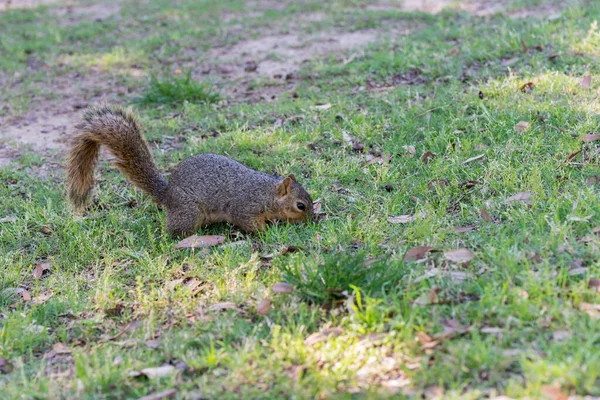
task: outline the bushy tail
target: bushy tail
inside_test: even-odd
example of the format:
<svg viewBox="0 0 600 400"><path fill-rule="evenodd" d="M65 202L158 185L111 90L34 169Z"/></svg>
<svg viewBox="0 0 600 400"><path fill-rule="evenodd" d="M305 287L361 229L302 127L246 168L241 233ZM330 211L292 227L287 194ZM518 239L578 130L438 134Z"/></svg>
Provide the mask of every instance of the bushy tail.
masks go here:
<svg viewBox="0 0 600 400"><path fill-rule="evenodd" d="M68 161L67 174L67 190L70 201L77 212L83 212L87 203L94 184L94 169L96 165L101 144L107 146L117 158L116 165L136 186L153 197L159 204L163 203L167 187L167 181L159 172L153 160L151 151L141 132L140 125L135 116L120 106L112 105L104 105L88 109L84 114L82 119L75 127L76 132L72 145Z"/></svg>

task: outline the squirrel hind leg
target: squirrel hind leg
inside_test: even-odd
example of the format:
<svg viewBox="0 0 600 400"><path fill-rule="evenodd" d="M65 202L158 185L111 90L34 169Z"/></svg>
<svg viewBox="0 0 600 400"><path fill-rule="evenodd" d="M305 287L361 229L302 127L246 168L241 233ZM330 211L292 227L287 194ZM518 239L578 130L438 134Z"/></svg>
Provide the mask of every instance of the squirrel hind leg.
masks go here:
<svg viewBox="0 0 600 400"><path fill-rule="evenodd" d="M181 237L193 234L197 228L202 223L200 213L195 205L192 207L172 207L167 209L167 217L166 230L172 235L176 237Z"/></svg>

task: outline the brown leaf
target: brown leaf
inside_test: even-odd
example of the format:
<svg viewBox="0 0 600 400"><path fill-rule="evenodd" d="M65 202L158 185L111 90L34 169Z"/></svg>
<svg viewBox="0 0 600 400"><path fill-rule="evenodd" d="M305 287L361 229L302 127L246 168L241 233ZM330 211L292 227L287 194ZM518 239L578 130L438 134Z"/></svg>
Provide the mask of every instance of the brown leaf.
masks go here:
<svg viewBox="0 0 600 400"><path fill-rule="evenodd" d="M522 132L526 131L529 127L529 123L525 121L521 121L517 123L514 128L517 132Z"/></svg>
<svg viewBox="0 0 600 400"><path fill-rule="evenodd" d="M211 235L201 236L193 235L184 239L175 245L175 248L191 248L191 249L215 246L223 243L225 239L224 236L215 235Z"/></svg>
<svg viewBox="0 0 600 400"><path fill-rule="evenodd" d="M520 87L521 92L526 93L528 93L532 91L535 85L533 82L527 82Z"/></svg>
<svg viewBox="0 0 600 400"><path fill-rule="evenodd" d="M420 160L426 164L427 164L437 157L437 155L430 151L426 151L421 155Z"/></svg>
<svg viewBox="0 0 600 400"><path fill-rule="evenodd" d="M42 229L42 233L48 236L52 234L52 232L49 227L44 226Z"/></svg>
<svg viewBox="0 0 600 400"><path fill-rule="evenodd" d="M367 161L365 165L371 165L376 163L383 164L387 164L391 161L392 157L393 156L389 153L381 153L381 155L379 155L367 154L366 157Z"/></svg>
<svg viewBox="0 0 600 400"><path fill-rule="evenodd" d="M541 393L552 400L568 400L569 396L560 389L562 388L555 386L545 385L541 387Z"/></svg>
<svg viewBox="0 0 600 400"><path fill-rule="evenodd" d="M171 398L175 396L178 392L177 389L169 389L156 393L147 395L140 398L137 400L161 400Z"/></svg>
<svg viewBox="0 0 600 400"><path fill-rule="evenodd" d="M70 348L66 345L62 343L58 342L59 343L54 343L52 350L55 354L70 354L71 352Z"/></svg>
<svg viewBox="0 0 600 400"><path fill-rule="evenodd" d="M395 217L391 217L387 219L388 222L394 224L405 223L409 223L415 221L415 217L412 215L403 215Z"/></svg>
<svg viewBox="0 0 600 400"><path fill-rule="evenodd" d="M600 279L596 278L590 278L588 284L588 288L592 290L593 291L600 292Z"/></svg>
<svg viewBox="0 0 600 400"><path fill-rule="evenodd" d="M463 162L463 164L467 164L477 160L481 159L485 156L484 154L480 154L480 155L475 156L468 159Z"/></svg>
<svg viewBox="0 0 600 400"><path fill-rule="evenodd" d="M583 151L580 148L579 150L570 154L565 161L565 162L569 162L570 161L575 157Z"/></svg>
<svg viewBox="0 0 600 400"><path fill-rule="evenodd" d="M33 277L34 279L38 279L42 277L46 271L47 271L51 268L51 264L49 263L39 263L41 264L37 264L33 272Z"/></svg>
<svg viewBox="0 0 600 400"><path fill-rule="evenodd" d="M305 346L310 346L315 344L326 340L331 337L335 338L343 333L345 331L341 328L336 327L332 328L323 329L322 331L314 333L307 337L304 341Z"/></svg>
<svg viewBox="0 0 600 400"><path fill-rule="evenodd" d="M30 301L32 298L30 293L28 290L21 288L20 287L17 291L18 294L22 297L23 301Z"/></svg>
<svg viewBox="0 0 600 400"><path fill-rule="evenodd" d="M480 211L480 213L481 219L487 222L492 222L492 219L485 207L482 207Z"/></svg>
<svg viewBox="0 0 600 400"><path fill-rule="evenodd" d="M53 295L53 291L49 290L48 290L37 296L32 300L34 304L42 304L48 301Z"/></svg>
<svg viewBox="0 0 600 400"><path fill-rule="evenodd" d="M238 309L237 305L233 302L223 302L219 303L216 303L209 307L209 310L218 312L231 309L238 310Z"/></svg>
<svg viewBox="0 0 600 400"><path fill-rule="evenodd" d="M293 291L293 286L287 283L283 283L281 282L273 285L272 290L273 292L278 293L292 293Z"/></svg>
<svg viewBox="0 0 600 400"><path fill-rule="evenodd" d="M416 156L416 150L414 146L410 145L404 145L402 147L408 155L410 157L414 157L415 154Z"/></svg>
<svg viewBox="0 0 600 400"><path fill-rule="evenodd" d="M529 49L524 40L521 38L520 40L523 47L523 49L524 53L528 53L529 51Z"/></svg>
<svg viewBox="0 0 600 400"><path fill-rule="evenodd" d="M600 183L600 176L598 176L594 175L587 178L585 182L587 184L585 185L591 186Z"/></svg>
<svg viewBox="0 0 600 400"><path fill-rule="evenodd" d="M439 286L435 285L431 287L428 300L429 300L429 304L438 304L439 302L438 294L441 290L441 288Z"/></svg>
<svg viewBox="0 0 600 400"><path fill-rule="evenodd" d="M451 250L444 252L444 256L449 260L456 263L462 263L470 261L474 258L474 254L466 248L459 248L457 249Z"/></svg>
<svg viewBox="0 0 600 400"><path fill-rule="evenodd" d="M0 374L8 374L12 372L13 370L13 366L8 359L4 358L0 358Z"/></svg>
<svg viewBox="0 0 600 400"><path fill-rule="evenodd" d="M352 150L360 152L364 150L365 145L347 133L348 132L342 131L342 136L344 140L347 144L351 146Z"/></svg>
<svg viewBox="0 0 600 400"><path fill-rule="evenodd" d="M287 254L296 252L300 250L301 250L301 248L297 246L290 245L286 245L281 249L280 254L282 256Z"/></svg>
<svg viewBox="0 0 600 400"><path fill-rule="evenodd" d="M264 298L258 303L257 310L260 315L266 315L272 310L272 306L271 302L269 298Z"/></svg>
<svg viewBox="0 0 600 400"><path fill-rule="evenodd" d="M581 140L586 143L592 142L600 139L600 134L586 134L581 137Z"/></svg>
<svg viewBox="0 0 600 400"><path fill-rule="evenodd" d="M588 76L584 76L581 81L581 86L585 89L586 89L590 86L592 77L590 76L592 75L586 75Z"/></svg>
<svg viewBox="0 0 600 400"><path fill-rule="evenodd" d="M432 250L432 248L428 246L419 246L411 249L407 252L404 258L404 262L420 260L424 258L426 254Z"/></svg>
<svg viewBox="0 0 600 400"><path fill-rule="evenodd" d="M600 318L600 304L593 304L582 302L579 305L579 309L586 312L590 317L595 318Z"/></svg>
<svg viewBox="0 0 600 400"><path fill-rule="evenodd" d="M470 225L466 226L460 227L455 227L454 230L455 233L464 233L474 231L475 231L479 228L475 225Z"/></svg>
<svg viewBox="0 0 600 400"><path fill-rule="evenodd" d="M533 197L532 193L528 192L521 192L511 196L504 201L508 204L521 203L529 205L533 204L532 196Z"/></svg>

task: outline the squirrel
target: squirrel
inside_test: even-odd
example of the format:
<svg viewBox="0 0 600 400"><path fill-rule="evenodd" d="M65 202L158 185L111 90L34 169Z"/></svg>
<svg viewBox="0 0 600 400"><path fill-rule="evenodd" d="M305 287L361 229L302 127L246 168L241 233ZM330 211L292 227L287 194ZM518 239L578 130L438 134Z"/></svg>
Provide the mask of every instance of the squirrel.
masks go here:
<svg viewBox="0 0 600 400"><path fill-rule="evenodd" d="M314 216L311 195L297 182L294 173L283 178L256 171L230 158L215 154L199 154L186 159L173 170L169 181L160 173L154 161L148 143L142 134L141 126L134 114L120 106L107 104L87 109L82 118L75 126L75 132L68 160L66 183L69 199L76 213L80 214L84 211L94 184L94 171L101 145L108 147L117 158L116 166L134 185L151 196L156 203L165 207L167 215L166 230L175 237L193 234L200 226L221 222L229 222L249 233L263 230L267 221L278 220L294 223L312 220Z"/></svg>

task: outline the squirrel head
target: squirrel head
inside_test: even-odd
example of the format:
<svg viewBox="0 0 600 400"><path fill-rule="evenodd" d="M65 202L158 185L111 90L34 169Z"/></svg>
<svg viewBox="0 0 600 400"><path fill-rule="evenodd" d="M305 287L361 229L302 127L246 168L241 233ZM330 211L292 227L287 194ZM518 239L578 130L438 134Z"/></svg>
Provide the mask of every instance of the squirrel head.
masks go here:
<svg viewBox="0 0 600 400"><path fill-rule="evenodd" d="M279 220L294 223L308 221L314 219L313 202L309 194L297 182L294 173L286 177L278 184L276 189L278 210L275 213L275 218Z"/></svg>

